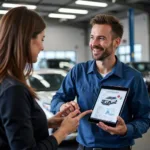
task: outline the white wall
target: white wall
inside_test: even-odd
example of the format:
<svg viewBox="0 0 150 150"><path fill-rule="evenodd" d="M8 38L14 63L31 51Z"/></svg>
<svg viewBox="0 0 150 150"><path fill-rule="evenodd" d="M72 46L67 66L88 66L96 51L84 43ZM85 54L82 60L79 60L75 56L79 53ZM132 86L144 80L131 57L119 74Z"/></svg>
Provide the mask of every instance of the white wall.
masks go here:
<svg viewBox="0 0 150 150"><path fill-rule="evenodd" d="M137 44L142 44L142 61L149 61L149 36L150 36L148 32L149 31L148 28L148 15L146 14L141 14L134 17L134 42ZM126 43L122 43L122 45L127 45L125 44L129 45L129 32L128 19L123 19L125 20L121 20L122 23L124 27L124 34L122 39L124 39L128 42Z"/></svg>
<svg viewBox="0 0 150 150"><path fill-rule="evenodd" d="M77 62L81 62L86 60L87 56L85 49L85 39L84 30L82 29L77 28L69 26L59 24L51 23L52 24L48 23L47 22L46 35L44 43L44 49L47 50L75 50L76 52L77 58Z"/></svg>

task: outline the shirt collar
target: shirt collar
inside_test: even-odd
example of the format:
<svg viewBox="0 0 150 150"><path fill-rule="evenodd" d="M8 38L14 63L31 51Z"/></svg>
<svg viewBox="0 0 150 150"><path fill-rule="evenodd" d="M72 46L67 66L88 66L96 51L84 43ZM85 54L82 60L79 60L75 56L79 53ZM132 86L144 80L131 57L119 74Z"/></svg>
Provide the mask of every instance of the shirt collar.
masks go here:
<svg viewBox="0 0 150 150"><path fill-rule="evenodd" d="M87 74L92 73L90 72L95 72L96 70L96 62L97 61L93 60L90 65L88 71L87 69Z"/></svg>
<svg viewBox="0 0 150 150"><path fill-rule="evenodd" d="M116 56L116 63L113 69L112 70L112 74L113 74L121 78L123 77L123 68L122 64L118 58Z"/></svg>
<svg viewBox="0 0 150 150"><path fill-rule="evenodd" d="M116 56L116 63L113 69L112 68L112 73L110 74L113 74L121 78L123 77L123 71L122 64ZM96 70L96 62L94 59L90 65L89 70L88 68L87 74L92 73L90 72L95 72Z"/></svg>

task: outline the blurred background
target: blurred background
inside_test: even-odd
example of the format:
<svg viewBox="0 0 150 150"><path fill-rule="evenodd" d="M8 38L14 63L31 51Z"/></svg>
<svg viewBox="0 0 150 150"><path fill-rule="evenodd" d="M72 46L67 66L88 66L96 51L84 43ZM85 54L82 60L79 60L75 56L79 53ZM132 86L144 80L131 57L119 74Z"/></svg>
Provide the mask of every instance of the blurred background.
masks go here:
<svg viewBox="0 0 150 150"><path fill-rule="evenodd" d="M48 117L54 116L50 111L50 102L52 97L60 86L63 79L66 75L69 70L77 63L85 61L92 59L91 53L88 44L89 43L90 31L91 28L89 24L91 18L97 14L101 13L110 14L115 16L119 18L124 27L124 34L121 43L116 52L116 54L121 61L127 64L141 72L144 80L147 86L148 91L150 94L150 0L82 0L0 0L0 16L6 13L11 8L23 5L27 6L29 9L33 9L43 17L46 22L47 26L46 33L46 37L44 43L44 50L40 53L38 58L38 62L34 64L34 72L27 81L29 85L30 85L36 89L41 101L39 101L40 106L42 107ZM67 137L65 141L60 145L60 150L70 150L76 149L77 145L75 138L78 132L75 132ZM143 138L136 140L136 144L133 148L133 150L149 150L150 144L148 140L150 137L150 132L147 132ZM49 130L50 134L55 131Z"/></svg>

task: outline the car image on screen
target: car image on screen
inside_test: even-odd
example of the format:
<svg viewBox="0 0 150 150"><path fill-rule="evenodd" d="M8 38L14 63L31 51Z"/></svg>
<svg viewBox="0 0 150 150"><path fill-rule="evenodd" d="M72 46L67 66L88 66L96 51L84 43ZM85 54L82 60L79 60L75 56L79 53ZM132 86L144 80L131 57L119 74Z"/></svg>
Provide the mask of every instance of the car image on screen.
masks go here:
<svg viewBox="0 0 150 150"><path fill-rule="evenodd" d="M104 105L108 105L115 104L117 103L117 101L116 97L108 96L110 97L107 97L100 102Z"/></svg>

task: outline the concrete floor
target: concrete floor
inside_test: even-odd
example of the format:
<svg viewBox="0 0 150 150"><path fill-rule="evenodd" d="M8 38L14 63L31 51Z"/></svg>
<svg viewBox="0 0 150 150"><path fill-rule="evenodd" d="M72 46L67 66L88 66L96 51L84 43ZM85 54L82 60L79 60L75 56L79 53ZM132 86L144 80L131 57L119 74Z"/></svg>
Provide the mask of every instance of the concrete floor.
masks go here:
<svg viewBox="0 0 150 150"><path fill-rule="evenodd" d="M135 139L135 144L132 149L133 150L150 150L150 128L147 133L143 135L143 137L136 140Z"/></svg>

